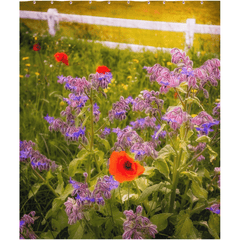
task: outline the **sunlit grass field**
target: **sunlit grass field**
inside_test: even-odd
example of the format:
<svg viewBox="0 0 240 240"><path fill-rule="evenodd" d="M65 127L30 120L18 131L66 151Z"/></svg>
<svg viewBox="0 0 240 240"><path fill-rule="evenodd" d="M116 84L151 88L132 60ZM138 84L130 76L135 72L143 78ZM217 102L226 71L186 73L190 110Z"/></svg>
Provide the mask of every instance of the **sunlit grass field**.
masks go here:
<svg viewBox="0 0 240 240"><path fill-rule="evenodd" d="M35 5L31 2L20 2L20 10L38 11L45 12L50 8L56 8L60 13L106 17L156 21L173 22L186 23L187 18L196 18L196 24L201 24L220 25L220 2L206 1L202 4L198 1L187 1L183 5L181 1L177 2L167 2L164 4L161 2L151 2L151 5L146 2L131 2L128 5L126 1L120 2L112 2L109 4L106 2L93 2L90 5L88 1L75 1L70 5L68 1L62 2L57 1L52 4L48 1L37 2ZM171 48L175 47L184 49L185 45L185 33L164 31L158 31L134 29L84 24L60 22L59 27L62 35L70 37L104 41L110 41L114 42L135 44L158 47ZM195 34L193 46L197 51L208 52L220 52L220 36L207 34ZM47 21L41 21L26 19L22 19L19 21L25 24L31 29L43 34L48 30Z"/></svg>

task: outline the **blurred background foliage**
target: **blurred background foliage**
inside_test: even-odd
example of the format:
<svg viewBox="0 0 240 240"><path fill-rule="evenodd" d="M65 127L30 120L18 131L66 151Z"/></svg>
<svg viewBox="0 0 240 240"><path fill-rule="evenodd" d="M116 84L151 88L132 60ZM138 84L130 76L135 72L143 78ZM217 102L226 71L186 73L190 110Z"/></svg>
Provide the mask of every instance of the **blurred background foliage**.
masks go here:
<svg viewBox="0 0 240 240"><path fill-rule="evenodd" d="M196 19L196 24L220 25L220 1L204 1L204 5L197 1L185 1L185 5L180 1L173 1L164 3L161 1L153 1L149 4L146 2L135 2L131 1L128 5L126 1L112 1L109 5L107 1L101 2L92 1L92 5L87 1L75 1L71 4L67 1L54 1L54 5L49 1L38 1L34 5L31 0L27 2L20 2L20 10L37 11L46 12L50 8L55 8L60 13L106 17L143 20L186 23L187 18L192 18ZM171 48L175 47L184 49L185 45L185 33L173 32L123 28L65 22L60 22L59 26L63 36L95 40L135 44L158 47ZM208 34L195 34L193 47L198 51L220 53L220 36ZM47 21L43 21L24 19L19 20L34 31L44 34L48 30Z"/></svg>

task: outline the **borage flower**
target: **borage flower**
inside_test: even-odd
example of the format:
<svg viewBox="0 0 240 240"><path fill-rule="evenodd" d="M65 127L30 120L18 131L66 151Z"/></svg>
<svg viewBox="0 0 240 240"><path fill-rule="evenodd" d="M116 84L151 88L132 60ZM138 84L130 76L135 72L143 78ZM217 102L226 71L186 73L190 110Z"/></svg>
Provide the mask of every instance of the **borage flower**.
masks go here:
<svg viewBox="0 0 240 240"><path fill-rule="evenodd" d="M146 217L142 216L142 208L139 204L136 209L136 213L135 213L131 210L126 210L123 212L126 217L126 219L123 224L123 228L124 232L122 236L123 239L149 239L149 237L155 238L155 234L157 234L158 233L156 225L152 224L150 220Z"/></svg>
<svg viewBox="0 0 240 240"><path fill-rule="evenodd" d="M119 182L121 183L125 181L131 181L133 180L140 175L144 173L145 169L145 168L138 163L134 161L131 157L129 157L125 151L117 152L114 151L111 156L110 158L110 162L109 171L111 175L114 175L115 179Z"/></svg>
<svg viewBox="0 0 240 240"><path fill-rule="evenodd" d="M66 65L69 65L68 61L68 57L67 54L63 53L61 53L57 52L54 56L57 62L62 62Z"/></svg>

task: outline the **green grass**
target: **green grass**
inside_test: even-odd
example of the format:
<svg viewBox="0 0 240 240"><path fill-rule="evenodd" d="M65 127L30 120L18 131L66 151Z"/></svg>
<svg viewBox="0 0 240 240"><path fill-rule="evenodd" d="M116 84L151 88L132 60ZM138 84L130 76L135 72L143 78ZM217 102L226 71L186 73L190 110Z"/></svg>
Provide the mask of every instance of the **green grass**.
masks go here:
<svg viewBox="0 0 240 240"><path fill-rule="evenodd" d="M102 116L106 117L113 103L119 100L120 96L126 97L131 96L134 98L144 89L159 90L158 84L151 85L143 66L153 66L156 62L173 70L176 66L167 64L171 59L171 55L160 51L153 53L149 51L137 53L128 50L110 49L99 44L80 41L73 39L61 39L61 34L59 33L53 38L49 36L42 38L39 34L36 41L30 29L23 24L20 24L20 90L20 139L24 140L36 142L40 153L66 168L79 151L77 143L67 143L64 138L60 133L52 132L48 131L48 124L43 118L48 114L56 118L60 116L60 112L67 106L60 106L60 95L67 97L70 92L64 89L63 85L57 83L57 76L62 75L66 76L70 75L74 77L86 77L91 73L95 73L96 67L100 65L105 65L110 68L114 79L107 92L108 98L106 99L102 98L102 103L98 102ZM28 199L28 194L31 186L37 180L25 174L21 174L20 183L20 216L33 210L40 218L33 227L37 234L45 231L49 229L53 230L48 225L40 225L45 215L50 208L53 197L47 188L43 187L39 190L36 196ZM194 49L190 49L189 54L194 63L194 68L201 66L207 60L215 57L219 58L219 54L207 53L198 57ZM210 98L207 100L200 95L200 99L205 107L207 112L211 113L212 109L212 105L219 96L220 91L219 88L210 90ZM130 112L127 119L123 121L114 121L110 128L118 127L123 128L132 121L139 117L144 117L144 114L134 113ZM69 66L61 65L55 61L54 53L65 51L69 57ZM166 108L171 105L175 105L176 101L173 97L173 90L166 95L159 96L165 101L164 107ZM35 42L38 42L42 48L39 52L33 52L32 47ZM115 134L111 133L108 138L111 148L116 140ZM57 238L66 238L67 232L62 231ZM195 105L193 111L197 113L200 109ZM24 164L21 164L21 171L26 172ZM219 153L219 145L214 148ZM28 70L29 78L24 77ZM213 164L218 166L219 159ZM50 181L52 185L57 184L53 181ZM103 119L97 125L102 125ZM100 149L105 147L99 145ZM109 157L107 152L105 158ZM30 63L30 67L25 65ZM30 59L22 60L27 57ZM67 182L66 178L63 182Z"/></svg>

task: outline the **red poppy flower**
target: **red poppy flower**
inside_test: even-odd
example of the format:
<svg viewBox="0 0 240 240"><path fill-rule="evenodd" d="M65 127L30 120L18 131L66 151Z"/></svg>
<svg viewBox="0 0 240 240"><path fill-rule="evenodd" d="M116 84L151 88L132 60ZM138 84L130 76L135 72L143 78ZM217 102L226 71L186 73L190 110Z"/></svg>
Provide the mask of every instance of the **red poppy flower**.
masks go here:
<svg viewBox="0 0 240 240"><path fill-rule="evenodd" d="M110 72L111 70L105 66L98 66L96 70L96 72L105 74L106 72Z"/></svg>
<svg viewBox="0 0 240 240"><path fill-rule="evenodd" d="M133 180L140 175L145 171L145 168L138 163L134 161L131 157L129 157L125 151L117 152L114 151L111 156L110 158L110 162L109 171L111 175L115 175L114 176L117 181L121 183L125 181L131 181Z"/></svg>
<svg viewBox="0 0 240 240"><path fill-rule="evenodd" d="M57 52L54 56L57 62L62 62L66 65L69 65L68 61L68 57L67 54L63 53L59 53Z"/></svg>
<svg viewBox="0 0 240 240"><path fill-rule="evenodd" d="M33 49L34 51L38 51L42 48L41 47L38 43L33 45Z"/></svg>

